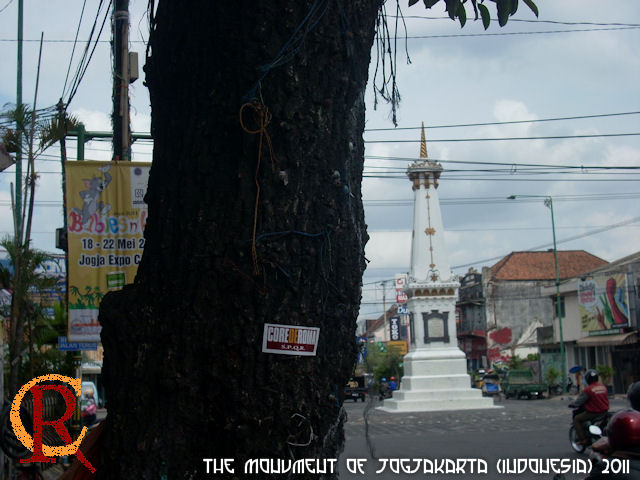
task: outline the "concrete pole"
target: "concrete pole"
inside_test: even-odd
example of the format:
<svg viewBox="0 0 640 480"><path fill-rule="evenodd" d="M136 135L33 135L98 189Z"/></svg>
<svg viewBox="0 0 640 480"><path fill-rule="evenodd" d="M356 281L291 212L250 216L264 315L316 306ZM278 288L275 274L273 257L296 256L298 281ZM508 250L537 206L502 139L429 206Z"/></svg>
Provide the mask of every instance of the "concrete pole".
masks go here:
<svg viewBox="0 0 640 480"><path fill-rule="evenodd" d="M129 114L129 96L128 92L129 80L128 46L129 24L128 0L116 0L114 5L113 20L113 45L114 67L113 90L113 111L112 115L113 129L113 160L131 161L130 119Z"/></svg>

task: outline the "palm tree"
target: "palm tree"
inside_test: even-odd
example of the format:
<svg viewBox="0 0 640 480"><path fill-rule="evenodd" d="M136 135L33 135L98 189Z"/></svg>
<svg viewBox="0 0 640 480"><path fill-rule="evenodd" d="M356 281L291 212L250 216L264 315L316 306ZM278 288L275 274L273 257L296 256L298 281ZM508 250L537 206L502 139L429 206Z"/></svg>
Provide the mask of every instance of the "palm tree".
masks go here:
<svg viewBox="0 0 640 480"><path fill-rule="evenodd" d="M29 317L26 313L28 306L28 289L33 278L34 269L43 261L42 252L32 251L30 247L30 238L36 187L38 176L35 170L35 159L47 149L58 141L63 142L68 128L72 128L78 124L78 120L68 116L52 118L48 113L50 109L38 111L24 104L14 105L6 104L0 114L0 139L9 153L21 152L28 160L23 191L18 192L16 187L15 196L22 195L25 200L17 205L12 201L14 224L14 235L12 239L6 239L3 243L9 252L14 270L12 281L14 286L11 309L9 334L10 358L9 394L15 394L18 387L18 364L23 354L24 321Z"/></svg>

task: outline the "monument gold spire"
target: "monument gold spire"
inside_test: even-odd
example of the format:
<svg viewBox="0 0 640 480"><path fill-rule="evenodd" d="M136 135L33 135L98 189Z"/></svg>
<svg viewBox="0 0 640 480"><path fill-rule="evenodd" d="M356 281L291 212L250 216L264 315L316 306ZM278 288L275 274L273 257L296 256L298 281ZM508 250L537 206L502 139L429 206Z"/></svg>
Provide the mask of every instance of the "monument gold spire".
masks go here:
<svg viewBox="0 0 640 480"><path fill-rule="evenodd" d="M426 141L424 126L424 122L422 122L421 133L420 154L420 158L424 159L428 159Z"/></svg>

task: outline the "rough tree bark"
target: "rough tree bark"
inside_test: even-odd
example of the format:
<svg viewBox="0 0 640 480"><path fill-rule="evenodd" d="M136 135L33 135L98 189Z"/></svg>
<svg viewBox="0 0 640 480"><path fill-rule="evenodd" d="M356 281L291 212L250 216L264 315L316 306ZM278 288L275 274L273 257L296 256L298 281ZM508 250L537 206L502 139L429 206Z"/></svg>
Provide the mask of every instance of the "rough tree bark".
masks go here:
<svg viewBox="0 0 640 480"><path fill-rule="evenodd" d="M383 0L296 0L213 2L201 0L192 2L160 1L157 7L145 72L151 98L154 153L147 197L149 208L145 253L134 284L103 299L100 315L105 356L103 372L109 404L103 456L98 469L99 478L212 478L204 474L203 458L235 458L236 477L247 458L335 458L342 444L341 392L355 359L354 330L359 306L366 234L361 197L361 178L363 163L364 95L377 12ZM261 353L263 323L275 323L321 327L318 348L315 358ZM258 129L259 113L251 98L268 108L271 118L264 134L246 132ZM305 38L285 47L296 31ZM270 65L285 46L281 65Z"/></svg>

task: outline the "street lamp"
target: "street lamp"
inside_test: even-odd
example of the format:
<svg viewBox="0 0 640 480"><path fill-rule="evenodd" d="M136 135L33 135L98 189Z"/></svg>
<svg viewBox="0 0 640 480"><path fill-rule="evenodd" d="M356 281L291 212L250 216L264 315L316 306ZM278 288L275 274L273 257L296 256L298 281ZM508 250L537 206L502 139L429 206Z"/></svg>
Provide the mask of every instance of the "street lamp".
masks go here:
<svg viewBox="0 0 640 480"><path fill-rule="evenodd" d="M544 205L550 209L551 213L551 217L553 240L553 246L555 269L556 299L556 312L558 321L560 340L561 360L562 386L563 392L566 386L566 362L563 333L563 324L561 315L560 292L560 285L558 261L555 227L553 204L553 200L551 196L533 195L511 195L506 199L513 200L519 197L522 198L544 198Z"/></svg>

